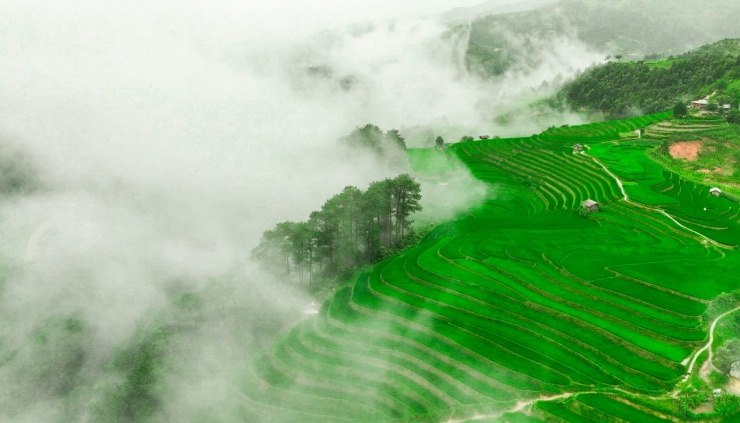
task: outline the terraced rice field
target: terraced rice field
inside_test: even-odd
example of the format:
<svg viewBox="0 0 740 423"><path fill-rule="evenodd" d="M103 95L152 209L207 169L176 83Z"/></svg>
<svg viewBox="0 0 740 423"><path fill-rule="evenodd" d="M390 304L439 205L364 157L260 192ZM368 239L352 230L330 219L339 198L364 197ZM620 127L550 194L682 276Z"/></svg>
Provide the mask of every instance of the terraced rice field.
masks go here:
<svg viewBox="0 0 740 423"><path fill-rule="evenodd" d="M491 195L486 202L458 220L437 226L418 246L375 266L336 292L319 313L294 326L239 381L248 415L256 421L314 422L463 421L474 416L493 418L506 414L506 421L597 421L607 415L628 421L661 422L675 418L614 392L659 396L671 390L687 370L681 363L705 342L707 325L701 318L709 301L722 292L739 288L732 271L740 264L740 253L727 247L740 244L740 208L729 199L709 195L708 188L678 179L645 156L649 143L617 141L620 134L667 118L665 114L628 120L554 129L534 137L471 142L453 145L445 154L457 154L477 178L489 183ZM522 402L565 393L568 399L535 403L531 415L513 413ZM601 202L602 212L580 216L580 203L588 198ZM587 154L572 154L573 143L588 144ZM624 183L624 194L615 176Z"/></svg>

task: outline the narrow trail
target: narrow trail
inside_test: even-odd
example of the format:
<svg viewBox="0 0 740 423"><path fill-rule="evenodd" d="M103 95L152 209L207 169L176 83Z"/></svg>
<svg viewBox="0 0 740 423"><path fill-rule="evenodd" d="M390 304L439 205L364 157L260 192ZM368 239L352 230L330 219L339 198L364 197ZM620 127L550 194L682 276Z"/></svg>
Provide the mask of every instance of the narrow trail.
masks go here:
<svg viewBox="0 0 740 423"><path fill-rule="evenodd" d="M711 346L713 342L714 338L714 331L717 324L721 318L736 311L740 310L740 307L737 307L724 313L715 318L710 327L710 334L709 339L706 345L696 352L696 353L693 357L687 370L687 374L683 378L682 382L685 382L690 376L692 372L697 359L703 352L709 349L709 355L708 362L711 362L712 357L712 353Z"/></svg>
<svg viewBox="0 0 740 423"><path fill-rule="evenodd" d="M604 169L609 175L615 179L623 195L625 201L629 201L629 198L620 179L614 174L603 164L600 161L594 157L587 155L584 151L580 152L585 156L590 157L593 161Z"/></svg>
<svg viewBox="0 0 740 423"><path fill-rule="evenodd" d="M710 243L716 247L725 248L732 248L732 247L721 244L709 238L705 235L690 228L677 221L673 216L661 209L643 205L630 200L624 188L622 181L614 174L602 163L594 157L590 156L583 151L580 154L590 158L607 172L617 183L622 193L624 200L629 203L638 207L663 214L678 226L698 236L706 243Z"/></svg>
<svg viewBox="0 0 740 423"><path fill-rule="evenodd" d="M602 163L597 159L588 155L584 152L581 152L584 156L589 157L596 163L604 169L608 174L614 178L623 194L624 200L639 207L649 210L658 212L664 215L678 226L698 236L703 240L705 244L710 243L715 246L729 248L692 229L687 227L679 222L672 216L664 210L643 205L630 200L620 179L614 174ZM711 365L712 355L711 345L714 339L714 330L719 320L727 315L740 310L740 306L722 314L713 321L710 327L710 335L707 344L695 353L691 359L686 374L682 380L683 383L690 377L697 359L704 351L709 350L709 356L705 366Z"/></svg>
<svg viewBox="0 0 740 423"><path fill-rule="evenodd" d="M555 400L568 398L575 395L571 392L547 397L541 397L528 400L521 400L516 403L516 405L509 409L496 412L497 413L485 414L480 414L464 418L458 418L446 420L444 423L462 423L470 421L480 420L500 417L504 414L509 413L515 413L523 410L535 403L542 401L555 401Z"/></svg>
<svg viewBox="0 0 740 423"><path fill-rule="evenodd" d="M719 247L730 248L721 244L720 244L704 235L694 230L687 227L679 222L672 216L663 210L655 209L650 210L656 210L667 217L680 227L693 233L701 237L705 241Z"/></svg>

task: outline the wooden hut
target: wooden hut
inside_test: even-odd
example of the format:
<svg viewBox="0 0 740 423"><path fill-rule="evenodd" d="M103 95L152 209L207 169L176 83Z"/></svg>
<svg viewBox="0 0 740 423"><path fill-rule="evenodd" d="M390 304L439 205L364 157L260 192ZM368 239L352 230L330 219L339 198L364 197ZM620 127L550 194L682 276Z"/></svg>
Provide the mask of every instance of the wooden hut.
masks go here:
<svg viewBox="0 0 740 423"><path fill-rule="evenodd" d="M712 195L720 197L718 196L720 196L722 192L721 189L720 189L716 187L711 187L709 191Z"/></svg>
<svg viewBox="0 0 740 423"><path fill-rule="evenodd" d="M593 200L589 199L586 199L582 204L583 208L591 212L598 212L599 210L599 203Z"/></svg>

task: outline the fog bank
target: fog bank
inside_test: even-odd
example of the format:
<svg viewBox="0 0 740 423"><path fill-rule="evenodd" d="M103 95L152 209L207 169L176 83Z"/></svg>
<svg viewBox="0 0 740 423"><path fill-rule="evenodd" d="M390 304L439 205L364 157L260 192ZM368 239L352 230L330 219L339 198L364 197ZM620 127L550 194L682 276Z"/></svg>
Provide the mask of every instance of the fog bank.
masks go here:
<svg viewBox="0 0 740 423"><path fill-rule="evenodd" d="M155 327L176 325L185 296L196 292L204 301L166 362L153 387L158 413L168 418L189 417L187 411L218 404L233 385L228 376L244 362L259 343L296 318L310 301L299 289L265 277L247 262L261 232L282 220L301 220L348 184L365 188L370 181L396 175L400 170L364 155L345 155L335 140L369 122L385 129L420 126L452 138L474 130L487 131L491 117L554 74L572 72L594 59L581 45L559 39L560 50L533 69L519 68L497 80L485 81L465 70L466 31L452 32L437 20L415 18L451 8L453 2L323 2L319 4L284 0L251 6L235 1L206 2L136 1L113 5L90 1L1 2L0 36L0 160L3 189L0 210L0 421L99 421L128 376L113 362Z"/></svg>

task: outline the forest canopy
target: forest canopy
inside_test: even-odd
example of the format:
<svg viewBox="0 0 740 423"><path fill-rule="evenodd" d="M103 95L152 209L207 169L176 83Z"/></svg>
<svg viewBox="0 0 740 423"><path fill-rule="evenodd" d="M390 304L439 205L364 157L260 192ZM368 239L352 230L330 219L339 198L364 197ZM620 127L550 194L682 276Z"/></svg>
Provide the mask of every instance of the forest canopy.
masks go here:
<svg viewBox="0 0 740 423"><path fill-rule="evenodd" d="M421 185L406 173L392 179L388 178L371 183L365 192L354 186L348 186L340 193L327 200L320 209L311 213L307 222L280 222L272 229L264 232L259 244L251 253L266 270L283 278L305 284L314 289L316 280L325 280L340 276L346 276L359 267L379 261L407 245L414 237L410 217L414 213L421 210Z"/></svg>
<svg viewBox="0 0 740 423"><path fill-rule="evenodd" d="M560 106L567 105L575 109L599 110L608 118L618 118L647 113L655 113L671 109L677 101L684 102L717 93L712 98L714 102L732 104L735 109L740 98L740 86L733 81L740 79L740 40L724 40L719 42L682 55L655 62L612 62L591 68L572 81L565 84L563 88L553 100L553 105Z"/></svg>

